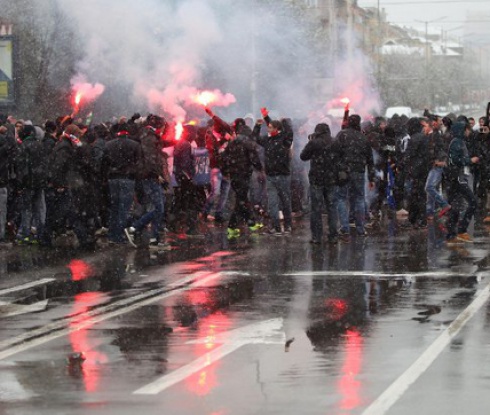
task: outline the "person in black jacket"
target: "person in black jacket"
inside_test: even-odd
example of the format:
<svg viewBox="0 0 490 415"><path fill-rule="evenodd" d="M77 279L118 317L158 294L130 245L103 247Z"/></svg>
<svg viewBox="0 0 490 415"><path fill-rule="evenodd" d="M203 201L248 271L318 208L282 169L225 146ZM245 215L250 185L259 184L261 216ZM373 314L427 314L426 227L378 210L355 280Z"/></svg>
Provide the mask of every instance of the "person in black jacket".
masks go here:
<svg viewBox="0 0 490 415"><path fill-rule="evenodd" d="M314 134L309 136L309 140L300 155L301 160L310 162L309 178L310 186L311 213L310 218L311 243L316 244L321 244L323 235L323 224L322 217L324 202L327 208L328 220L328 242L333 244L337 243L338 235L338 217L337 206L335 201L336 179L336 172L335 165L338 161L338 154L334 151L333 142L329 126L324 123L320 123L315 127Z"/></svg>
<svg viewBox="0 0 490 415"><path fill-rule="evenodd" d="M347 183L338 187L337 197L339 214L341 227L340 234L344 241L349 241L349 213L347 208L348 200L353 200L354 206L349 207L355 211L355 223L358 236L366 236L365 225L366 213L365 190L365 173L367 169L370 190L374 188L374 166L372 150L367 139L361 132L361 118L358 114L349 115L347 128L339 132L336 138L335 146L340 153L340 164L348 169L349 173L349 179Z"/></svg>
<svg viewBox="0 0 490 415"><path fill-rule="evenodd" d="M0 246L5 245L7 242L5 238L5 233L7 221L8 191L8 186L10 178L10 171L13 164L16 151L15 131L13 124L7 124L0 126Z"/></svg>
<svg viewBox="0 0 490 415"><path fill-rule="evenodd" d="M82 218L83 214L80 204L80 199L84 182L80 170L80 164L78 150L83 144L80 140L81 131L75 124L69 124L64 129L49 158L49 165L47 177L47 193L53 198L48 200L46 222L40 237L40 243L45 246L51 246L53 234L57 235L65 232L67 226L72 226L81 248L94 248L89 246L88 233L85 223Z"/></svg>
<svg viewBox="0 0 490 415"><path fill-rule="evenodd" d="M252 130L247 125L243 125L238 128L237 133L233 135L231 140L223 152L221 157L222 161L222 174L230 178L231 186L235 193L235 206L230 218L227 231L229 239L240 235L240 230L238 226L241 221L245 222L253 232L259 229L264 225L255 222L248 196L253 169L262 170L262 165L259 158L256 145L251 139Z"/></svg>
<svg viewBox="0 0 490 415"><path fill-rule="evenodd" d="M284 234L291 234L292 230L291 187L291 149L293 141L293 132L291 126L286 122L282 122L278 120L270 120L266 108L262 109L263 120L258 119L253 131L253 136L258 144L264 148L265 152L265 169L267 180L267 187L269 215L272 221L271 233L278 235L282 235L279 213L281 208L284 216ZM264 136L260 136L260 131L263 121L267 122L268 134Z"/></svg>
<svg viewBox="0 0 490 415"><path fill-rule="evenodd" d="M408 222L404 223L404 227L427 228L427 219L426 210L427 196L425 191L425 187L430 167L429 135L433 132L429 120L425 118L413 118L409 121L408 128L408 132L411 136L404 159L404 167L411 182L411 189L409 199L408 214Z"/></svg>
<svg viewBox="0 0 490 415"><path fill-rule="evenodd" d="M166 122L163 117L152 115L148 120L148 125L144 128L140 137L142 155L142 159L139 167L138 184L141 188L147 201L149 201L151 207L137 220L132 225L125 229L126 236L131 244L136 247L135 241L133 236L138 236L148 224L151 224L150 239L150 245L163 248L167 247L164 243L160 243L160 229L164 215L165 201L165 197L162 186L168 186L168 167L163 152L163 148L174 144L173 140L163 138L168 130Z"/></svg>
<svg viewBox="0 0 490 415"><path fill-rule="evenodd" d="M37 234L30 231L34 227L40 231L45 222L45 218L43 213L45 208L44 189L46 185L46 156L42 141L37 138L35 128L31 125L24 125L19 132L19 138L22 142L19 146L16 161L16 179L17 183L16 187L19 194L21 206L21 223L17 233L16 240L17 243L32 243L37 242Z"/></svg>
<svg viewBox="0 0 490 415"><path fill-rule="evenodd" d="M108 238L111 243L125 243L125 229L128 224L128 218L130 209L133 202L136 176L138 168L141 162L141 145L137 142L129 138L129 133L123 124L120 128L116 138L107 142L105 146L104 157L102 166L104 171L104 175L108 180L110 195L110 208Z"/></svg>

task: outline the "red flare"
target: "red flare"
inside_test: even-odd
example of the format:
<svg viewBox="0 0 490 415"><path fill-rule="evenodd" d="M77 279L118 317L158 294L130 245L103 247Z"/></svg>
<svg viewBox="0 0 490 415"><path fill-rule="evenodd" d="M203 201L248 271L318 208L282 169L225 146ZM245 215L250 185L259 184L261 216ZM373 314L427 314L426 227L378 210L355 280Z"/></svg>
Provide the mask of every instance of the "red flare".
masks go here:
<svg viewBox="0 0 490 415"><path fill-rule="evenodd" d="M175 125L175 140L179 141L182 137L183 131L184 130L183 123L181 122L177 122Z"/></svg>
<svg viewBox="0 0 490 415"><path fill-rule="evenodd" d="M81 101L82 95L80 92L78 92L75 97L75 105L78 107Z"/></svg>
<svg viewBox="0 0 490 415"><path fill-rule="evenodd" d="M215 93L214 93L210 91L202 91L194 97L195 102L204 106L209 106L207 105L211 104L216 101L217 98Z"/></svg>
<svg viewBox="0 0 490 415"><path fill-rule="evenodd" d="M346 110L350 109L349 108L350 103L350 99L346 97L340 100L340 102L344 104Z"/></svg>

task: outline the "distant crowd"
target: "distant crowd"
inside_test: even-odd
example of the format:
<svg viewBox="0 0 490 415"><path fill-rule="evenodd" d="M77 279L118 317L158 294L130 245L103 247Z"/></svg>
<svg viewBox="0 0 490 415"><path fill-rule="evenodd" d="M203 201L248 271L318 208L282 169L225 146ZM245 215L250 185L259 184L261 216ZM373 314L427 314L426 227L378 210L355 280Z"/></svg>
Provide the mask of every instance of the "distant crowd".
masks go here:
<svg viewBox="0 0 490 415"><path fill-rule="evenodd" d="M201 125L183 125L181 134L161 115L122 117L112 123L88 124L67 116L38 125L11 117L0 119L0 246L25 245L55 246L59 236L74 233L79 249L96 250L96 240L102 236L110 243L168 249L167 237L170 232L184 233L189 238L203 238L209 222L221 223L230 240L252 232L284 237L294 232L294 216L309 216L312 244L348 242L354 237L364 237L384 224L383 218L406 216L406 220L398 222L401 228L425 229L430 221L436 221L445 232L448 245L473 242L468 230L471 219L478 227L490 222L487 212L487 192L490 175L490 151L488 118L482 116L478 121L461 115L438 116L427 111L423 117L394 116L390 119L379 117L364 122L357 114L346 115L340 131L333 137L329 121L317 124L309 132L307 125L287 118L273 120L265 107L256 121L250 116L227 122L206 108L209 119Z"/></svg>

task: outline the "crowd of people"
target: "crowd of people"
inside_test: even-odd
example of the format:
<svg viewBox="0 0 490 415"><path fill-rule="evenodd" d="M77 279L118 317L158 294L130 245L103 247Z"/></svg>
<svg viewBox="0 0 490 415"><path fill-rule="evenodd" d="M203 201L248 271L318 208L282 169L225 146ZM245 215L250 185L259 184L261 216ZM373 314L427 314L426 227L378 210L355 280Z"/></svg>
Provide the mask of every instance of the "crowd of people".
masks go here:
<svg viewBox="0 0 490 415"><path fill-rule="evenodd" d="M145 245L167 250L167 232L183 232L190 238L202 238L203 222L224 223L228 239L238 238L241 234L258 232L278 236L292 234L294 215L309 214L312 244L349 242L352 236L365 237L370 230L380 226L384 217L407 212L407 219L399 224L401 228L425 229L429 221L437 221L445 230L448 245L472 242L467 228L474 217L476 226L487 224L487 191L490 174L489 120L483 116L476 127L474 119L455 115L439 116L426 112L423 117L394 116L390 119L378 117L364 122L356 113L345 118L341 130L334 136L330 122L321 122L311 131L288 118L272 119L264 107L257 122L250 116L227 122L206 108L209 118L200 125L184 125L181 137L165 118L157 115L122 117L113 122L91 125L67 116L38 125L9 116L0 118L0 246L36 244L51 248L61 234L74 233L81 249L95 249L97 237L104 234L110 244ZM226 214L227 203L232 194L235 200L230 215ZM324 233L323 218L326 214L328 227Z"/></svg>

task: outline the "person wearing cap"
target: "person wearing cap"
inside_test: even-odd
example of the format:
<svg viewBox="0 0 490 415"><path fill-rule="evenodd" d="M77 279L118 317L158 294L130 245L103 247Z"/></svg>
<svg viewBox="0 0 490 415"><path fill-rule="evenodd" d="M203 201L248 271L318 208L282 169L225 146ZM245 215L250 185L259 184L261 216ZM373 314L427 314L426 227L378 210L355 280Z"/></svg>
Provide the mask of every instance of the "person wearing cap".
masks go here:
<svg viewBox="0 0 490 415"><path fill-rule="evenodd" d="M361 117L356 114L351 114L348 119L347 127L336 135L335 146L340 155L338 162L349 171L349 180L344 184L338 186L337 199L340 222L340 236L344 242L350 241L349 222L349 216L348 201L351 199L354 205L349 208L355 211L355 220L356 232L358 236L366 236L365 223L366 217L365 184L365 174L367 169L369 185L370 190L374 188L374 178L375 174L373 156L371 147L367 139L361 132Z"/></svg>

